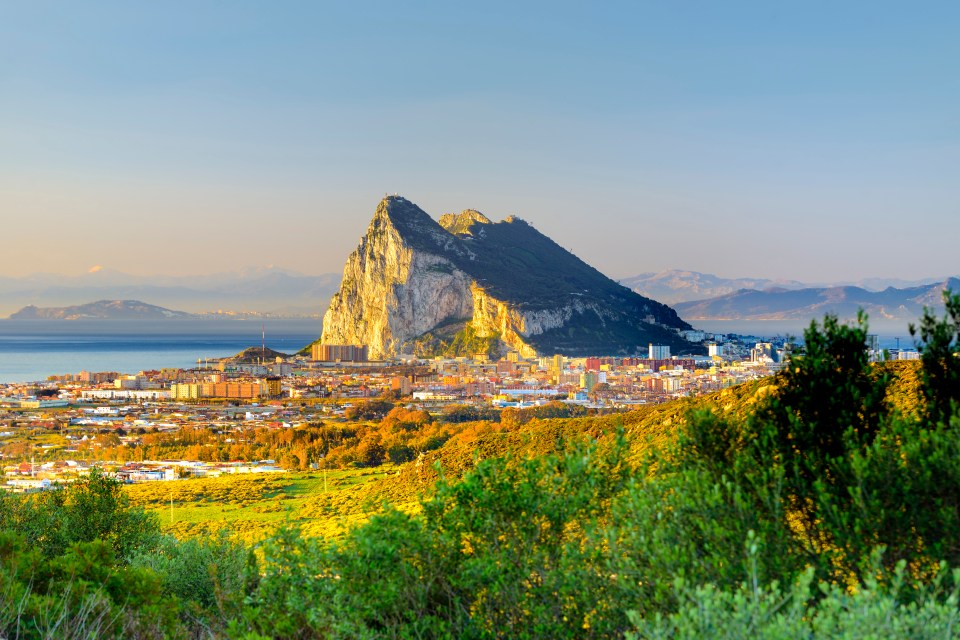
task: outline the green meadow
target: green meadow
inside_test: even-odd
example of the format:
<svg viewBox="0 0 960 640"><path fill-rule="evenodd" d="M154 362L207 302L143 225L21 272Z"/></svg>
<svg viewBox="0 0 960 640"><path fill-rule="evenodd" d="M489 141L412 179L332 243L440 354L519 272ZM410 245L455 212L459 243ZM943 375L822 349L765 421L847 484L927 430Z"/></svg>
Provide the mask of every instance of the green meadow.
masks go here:
<svg viewBox="0 0 960 640"><path fill-rule="evenodd" d="M163 531L181 538L210 536L224 530L243 542L256 542L270 535L281 525L297 524L304 532L316 537L336 537L382 508L369 489L376 481L387 480L399 472L394 465L386 464L372 469L338 469L266 474L238 474L129 485L125 489L132 505L139 506L156 515Z"/></svg>

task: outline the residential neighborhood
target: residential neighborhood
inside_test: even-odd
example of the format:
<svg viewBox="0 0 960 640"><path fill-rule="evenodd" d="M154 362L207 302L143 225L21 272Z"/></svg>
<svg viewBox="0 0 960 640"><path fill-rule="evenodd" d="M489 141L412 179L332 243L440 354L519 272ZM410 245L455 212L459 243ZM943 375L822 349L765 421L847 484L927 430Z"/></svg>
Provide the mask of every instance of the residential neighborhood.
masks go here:
<svg viewBox="0 0 960 640"><path fill-rule="evenodd" d="M688 338L706 343L708 355L677 357L666 346L650 344L644 357L523 357L513 351L497 361L485 356L421 359L406 355L389 361L368 362L363 347L313 352L347 354L348 360L327 361L301 357L265 357L254 363L222 358L191 369L164 369L129 373L84 371L53 377L42 383L0 385L0 462L4 463L5 490L14 491L42 490L87 474L94 466L103 468L124 482L136 483L241 473L283 473L285 464L278 460L218 459L232 451L241 457L256 433L281 431L316 423L346 422L349 408L366 400L387 396L411 408L437 414L450 404L498 410L537 407L554 401L609 413L711 392L777 372L791 352L788 340L763 341L753 336L699 334ZM208 445L194 444L184 459L149 459L145 454L160 438L186 430L214 433L230 448L211 453ZM916 352L905 351L883 356L909 360Z"/></svg>

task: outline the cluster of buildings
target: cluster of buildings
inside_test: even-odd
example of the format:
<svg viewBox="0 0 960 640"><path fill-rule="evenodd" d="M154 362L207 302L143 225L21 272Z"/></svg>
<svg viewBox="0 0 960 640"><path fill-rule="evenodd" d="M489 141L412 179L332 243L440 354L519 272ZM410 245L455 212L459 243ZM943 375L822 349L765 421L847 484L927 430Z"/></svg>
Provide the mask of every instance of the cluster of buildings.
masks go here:
<svg viewBox="0 0 960 640"><path fill-rule="evenodd" d="M241 462L211 462L184 460L162 460L118 463L110 466L109 472L112 477L129 484L146 482L167 481L196 477L217 477L230 474L272 473L284 473L285 469L279 468L273 460L265 460L253 463ZM89 475L94 467L103 468L103 463L72 460L58 460L41 463L23 462L3 467L4 482L0 485L0 489L13 493L25 493L51 489L57 484L68 484Z"/></svg>
<svg viewBox="0 0 960 640"><path fill-rule="evenodd" d="M668 346L650 344L643 356L570 358L559 355L531 358L512 352L495 361L482 354L471 357L420 359L405 355L392 362L366 362L367 350L363 345L316 345L312 354L325 359L295 358L268 363L240 363L226 359L191 369L161 369L129 375L116 372L88 372L51 378L45 383L0 385L0 452L0 459L17 460L16 468L6 466L7 487L17 490L42 488L42 481L84 474L87 463L45 463L24 468L24 450L14 454L4 445L16 441L20 427L69 431L68 444L59 457L83 459L82 453L98 446L106 434L122 445L138 446L145 433L178 430L186 426L236 432L238 442L255 428L285 429L319 419L339 419L351 404L390 393L422 409L438 412L451 403L501 408L533 406L558 401L605 409L623 408L712 392L777 371L791 355L786 339L767 341L748 336L704 334L695 336L707 345L707 355L677 357ZM144 481L176 477L271 470L271 460L258 464L142 460L121 465L115 472L126 481ZM898 359L916 358L916 352L905 350L892 355ZM876 359L890 355L876 349ZM30 454L44 454L42 445Z"/></svg>
<svg viewBox="0 0 960 640"><path fill-rule="evenodd" d="M174 400L195 400L203 398L215 398L253 400L263 398L279 398L282 392L282 378L278 376L273 376L251 381L233 380L224 380L222 375L213 375L208 382L187 382L170 384L170 398Z"/></svg>
<svg viewBox="0 0 960 640"><path fill-rule="evenodd" d="M243 473L282 472L273 460L261 460L254 463L212 459L172 460L145 460L142 454L159 434L176 434L185 428L208 430L221 435L225 443L242 445L254 441L258 429L281 431L296 426L311 418L302 411L281 406L279 402L270 405L254 404L213 406L172 402L150 402L131 404L107 403L88 404L81 402L49 411L0 408L0 424L6 425L0 431L0 464L5 461L0 489L17 492L40 490L51 487L55 483L68 483L88 474L97 465L124 482L142 482ZM105 462L100 452L107 446L127 450L126 457ZM25 432L50 434L29 444L22 436Z"/></svg>
<svg viewBox="0 0 960 640"><path fill-rule="evenodd" d="M311 353L313 361L332 362L366 362L369 360L368 355L368 346L364 345L337 345L317 343L311 346Z"/></svg>
<svg viewBox="0 0 960 640"><path fill-rule="evenodd" d="M190 369L165 369L128 374L113 372L88 372L52 378L41 388L0 387L0 406L34 410L65 408L77 403L118 402L179 402L205 404L309 400L314 399L339 401L376 396L390 390L417 401L487 403L498 406L521 405L538 400L556 399L596 406L619 406L668 400L675 397L707 392L777 371L791 355L787 339L763 340L755 337L688 331L687 339L704 343L708 355L677 357L667 345L649 344L645 354L631 357L602 357L570 358L560 355L530 358L513 351L497 361L480 354L471 357L420 359L405 355L388 362L368 362L366 345L313 345L311 358L276 358L274 362L239 362L227 358ZM872 357L917 358L917 352L904 350L891 355L873 344Z"/></svg>
<svg viewBox="0 0 960 640"><path fill-rule="evenodd" d="M595 406L625 406L709 391L770 373L783 364L786 346L780 343L698 332L707 346L708 356L673 356L668 345L649 344L643 356L570 358L559 355L527 359L515 351L496 361L482 354L471 357L420 359L404 355L391 362L366 362L368 350L365 345L313 345L313 358L278 359L274 362L239 362L227 359L188 369L163 369L130 374L84 371L74 375L54 377L42 386L7 385L6 391L0 386L0 407L27 409L60 409L79 404L108 403L160 403L231 404L320 399L340 402L376 396L388 391L430 404L449 402L486 403L497 406L523 406L528 403L556 399Z"/></svg>

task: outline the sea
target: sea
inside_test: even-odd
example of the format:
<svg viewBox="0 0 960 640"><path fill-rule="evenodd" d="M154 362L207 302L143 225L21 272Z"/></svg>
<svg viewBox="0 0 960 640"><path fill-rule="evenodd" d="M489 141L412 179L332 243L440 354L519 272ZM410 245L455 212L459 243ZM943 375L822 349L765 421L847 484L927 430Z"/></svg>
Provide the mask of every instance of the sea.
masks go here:
<svg viewBox="0 0 960 640"><path fill-rule="evenodd" d="M317 339L321 332L321 319L225 320L221 319L146 321L116 321L0 320L0 383L43 381L51 375L75 374L81 371L113 371L132 374L144 370L172 367L189 368L206 359L232 356L246 348L261 345L283 353L294 353Z"/></svg>

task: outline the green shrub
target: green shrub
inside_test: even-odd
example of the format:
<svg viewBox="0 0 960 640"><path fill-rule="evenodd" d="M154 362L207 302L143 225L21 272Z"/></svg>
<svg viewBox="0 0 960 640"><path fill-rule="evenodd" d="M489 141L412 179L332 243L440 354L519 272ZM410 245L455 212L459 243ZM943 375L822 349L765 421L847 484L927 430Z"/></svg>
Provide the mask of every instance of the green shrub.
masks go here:
<svg viewBox="0 0 960 640"><path fill-rule="evenodd" d="M672 456L665 457L657 471L660 479L674 473L701 473L704 486L728 486L725 514L714 522L716 529L735 536L746 528L756 531L768 552L761 565L775 568L769 578L792 581L798 566L816 566L818 578L841 582L867 578L865 562L875 548L884 547L883 564L890 571L899 560L907 560L917 574L931 578L941 560L960 565L960 544L950 532L960 528L960 422L954 412L949 420L932 420L930 408L920 416L893 411L886 403L889 368L872 366L868 359L864 317L854 326L844 326L828 315L821 328L814 322L805 334L806 354L792 360L778 377L776 390L744 418L722 418L707 413L691 414ZM945 390L937 383L958 363L946 335L955 330L951 320L934 321L928 312L924 320L924 335L941 336L923 348L923 367L938 373L921 376L920 390L929 407L938 407ZM679 500L696 500L697 486L686 486L675 494ZM696 539L701 528L694 523L685 526ZM700 563L714 556L702 554Z"/></svg>
<svg viewBox="0 0 960 640"><path fill-rule="evenodd" d="M148 569L159 577L164 594L178 599L188 610L194 620L206 627L222 626L226 620L236 616L242 608L245 598L253 592L259 579L258 566L252 551L243 544L231 541L227 530L221 530L218 536L210 539L189 539L181 541L165 536L156 550L133 557L131 566Z"/></svg>
<svg viewBox="0 0 960 640"><path fill-rule="evenodd" d="M944 570L930 585L916 583L906 588L905 563L900 563L889 577L888 586L874 578L847 588L832 584L821 583L813 589L813 569L806 571L784 590L775 582L763 587L755 581L733 589L720 589L713 585L697 586L681 579L676 580L673 587L680 604L675 612L646 617L634 610L628 613L632 628L626 634L627 640L642 640L720 638L755 638L759 640L793 640L797 638L820 640L874 638L878 640L947 640L960 637L960 600L956 586L948 591L941 586L945 582L957 583L960 573L956 571L948 581Z"/></svg>
<svg viewBox="0 0 960 640"><path fill-rule="evenodd" d="M103 474L100 469L94 468L89 475L61 488L27 496L7 496L0 498L0 529L19 532L48 558L62 555L72 543L105 540L111 545L119 561L124 562L135 554L152 548L159 540L159 524L155 516L147 513L140 507L132 507L119 482Z"/></svg>
<svg viewBox="0 0 960 640"><path fill-rule="evenodd" d="M336 592L337 577L327 569L325 546L319 540L303 538L295 526L281 528L276 535L264 542L261 549L263 556L260 579L256 589L249 598L240 616L231 621L226 634L230 637L250 637L251 632L261 633L266 637L283 639L328 637L338 603Z"/></svg>
<svg viewBox="0 0 960 640"><path fill-rule="evenodd" d="M181 636L184 630L178 620L177 603L164 598L158 576L151 571L139 568L119 566L111 544L102 540L73 544L61 556L49 559L30 547L21 536L3 531L0 539L0 636L27 640L55 638L160 638Z"/></svg>
<svg viewBox="0 0 960 640"><path fill-rule="evenodd" d="M926 309L919 327L910 326L911 335L919 334L921 339L922 379L922 394L925 401L925 416L930 423L946 422L955 414L960 397L960 359L957 354L960 350L960 295L945 289L942 295L947 314L941 319L934 317L932 310Z"/></svg>

